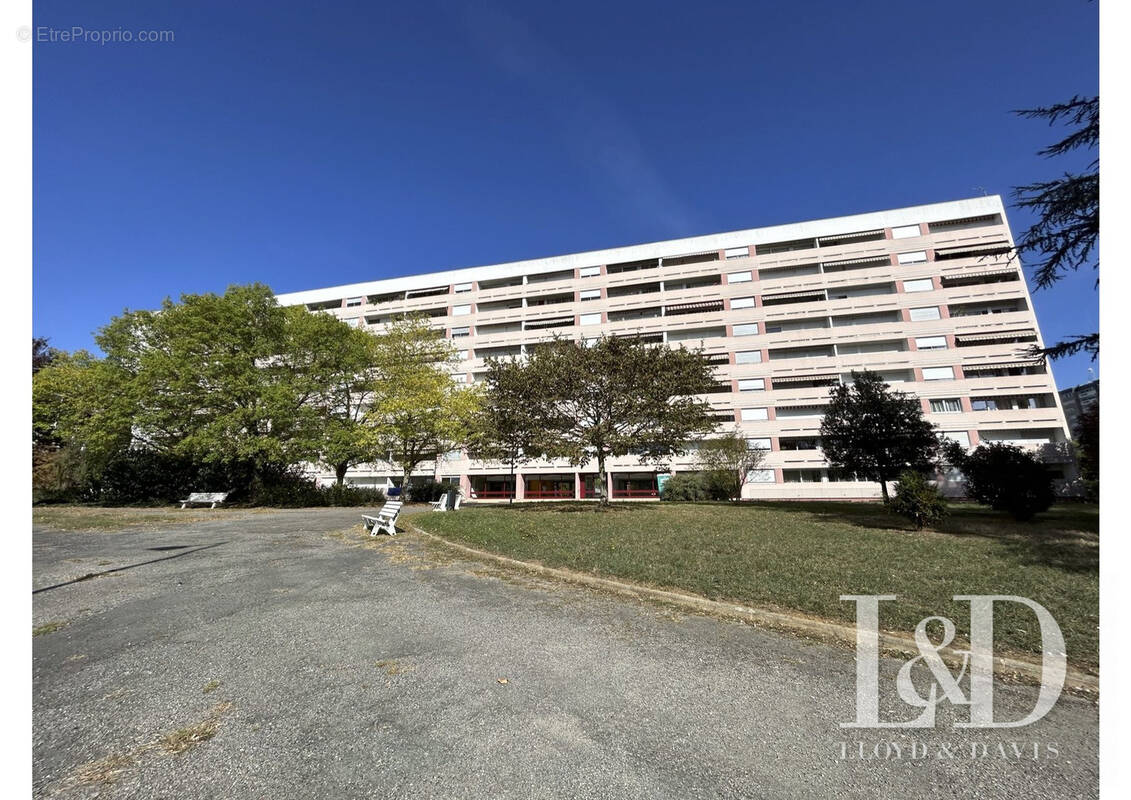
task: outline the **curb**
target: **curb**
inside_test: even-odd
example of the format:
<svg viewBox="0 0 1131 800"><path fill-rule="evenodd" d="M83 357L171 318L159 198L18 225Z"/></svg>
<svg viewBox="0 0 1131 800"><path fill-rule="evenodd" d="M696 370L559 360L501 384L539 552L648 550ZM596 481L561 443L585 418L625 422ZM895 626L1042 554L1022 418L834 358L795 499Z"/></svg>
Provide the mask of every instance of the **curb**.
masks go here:
<svg viewBox="0 0 1131 800"><path fill-rule="evenodd" d="M857 631L855 627L802 616L713 600L693 594L645 586L515 559L454 542L424 530L406 520L405 527L445 546L482 560L490 561L510 568L639 599L644 598L719 617L743 621L753 625L804 634L825 641L833 641L855 647ZM1019 658L994 656L994 674L999 677L1019 679L1040 684L1042 670L1040 662ZM1064 690L1099 696L1099 678L1068 666L1065 677ZM911 636L880 631L879 638L880 650L912 656L919 655L918 647ZM953 666L962 666L965 654L950 647L938 651L945 661Z"/></svg>

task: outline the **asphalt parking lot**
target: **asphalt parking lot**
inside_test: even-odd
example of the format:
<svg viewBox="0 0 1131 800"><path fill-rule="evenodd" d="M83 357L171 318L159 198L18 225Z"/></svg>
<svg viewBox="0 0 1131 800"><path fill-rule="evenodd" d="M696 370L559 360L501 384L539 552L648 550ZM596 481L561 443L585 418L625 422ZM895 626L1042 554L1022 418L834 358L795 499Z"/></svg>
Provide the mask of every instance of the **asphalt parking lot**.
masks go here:
<svg viewBox="0 0 1131 800"><path fill-rule="evenodd" d="M856 666L851 650L511 573L461 557L411 534L371 540L361 533L357 509L271 511L140 531L85 533L37 528L34 533L34 788L36 797L210 798L533 797L653 798L962 797L1073 798L1096 797L1098 713L1093 702L1064 695L1046 719L1027 728L970 732L951 728L947 709L934 731L857 731L839 725L854 718ZM1001 684L996 693L1003 718L1020 718L1032 707L1036 689ZM911 758L912 742L926 747L926 758Z"/></svg>

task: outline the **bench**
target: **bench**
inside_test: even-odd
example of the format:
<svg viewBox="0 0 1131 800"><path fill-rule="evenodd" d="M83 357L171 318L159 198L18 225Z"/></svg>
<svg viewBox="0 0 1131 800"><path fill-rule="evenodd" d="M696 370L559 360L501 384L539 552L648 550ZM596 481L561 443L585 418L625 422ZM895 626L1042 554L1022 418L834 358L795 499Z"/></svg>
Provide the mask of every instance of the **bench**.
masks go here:
<svg viewBox="0 0 1131 800"><path fill-rule="evenodd" d="M444 493L438 501L432 503L432 510L444 512L449 511L458 511L462 497L460 490L451 490Z"/></svg>
<svg viewBox="0 0 1131 800"><path fill-rule="evenodd" d="M223 493L190 493L189 497L181 502L182 510L191 504L209 504L212 509L225 501L229 493L225 492Z"/></svg>
<svg viewBox="0 0 1131 800"><path fill-rule="evenodd" d="M403 505L402 501L387 501L379 511L376 516L362 515L363 522L371 536L375 536L382 530L390 535L397 535L395 523Z"/></svg>

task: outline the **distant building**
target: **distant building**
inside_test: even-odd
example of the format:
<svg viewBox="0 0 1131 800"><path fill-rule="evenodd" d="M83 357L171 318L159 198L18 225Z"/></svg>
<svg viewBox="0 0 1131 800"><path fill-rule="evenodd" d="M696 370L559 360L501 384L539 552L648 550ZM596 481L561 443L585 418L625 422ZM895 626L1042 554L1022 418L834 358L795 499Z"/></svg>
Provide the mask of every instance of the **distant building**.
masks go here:
<svg viewBox="0 0 1131 800"><path fill-rule="evenodd" d="M1099 379L1091 382L1061 390L1059 394L1069 431L1074 437L1078 422L1081 415L1099 401Z"/></svg>
<svg viewBox="0 0 1131 800"><path fill-rule="evenodd" d="M880 494L875 482L853 480L829 467L819 447L820 424L832 387L851 381L852 370L873 369L896 388L917 395L926 416L947 438L969 448L984 442L1007 442L1040 452L1047 462L1068 469L1065 422L1051 371L1027 349L1043 344L1000 197L993 196L524 261L386 279L279 295L280 304L330 313L355 326L378 333L399 314L426 314L460 351L454 378L467 383L484 380L488 358L522 356L557 335L586 343L603 336L629 336L672 346L702 347L716 368L719 390L706 395L722 428L739 427L752 448L768 450L764 463L749 475L743 498L871 498ZM527 463L511 487L506 468L453 451L417 469L416 477L455 480L472 499L593 497L597 466L552 462ZM608 491L613 498L656 497L662 477L657 467L627 455L610 462ZM352 485L387 488L400 478L395 466L378 462L352 468L346 479ZM697 469L695 452L665 465L673 471Z"/></svg>

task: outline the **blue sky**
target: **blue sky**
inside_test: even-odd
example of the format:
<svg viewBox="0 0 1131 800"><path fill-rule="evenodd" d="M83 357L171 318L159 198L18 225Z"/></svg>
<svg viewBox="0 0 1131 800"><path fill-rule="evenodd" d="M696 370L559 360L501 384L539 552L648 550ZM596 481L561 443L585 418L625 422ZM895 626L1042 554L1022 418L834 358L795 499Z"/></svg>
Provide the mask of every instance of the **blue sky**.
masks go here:
<svg viewBox="0 0 1131 800"><path fill-rule="evenodd" d="M1034 153L1061 133L1009 111L1098 92L1098 9L1083 0L955 0L944 5L898 2L405 3L149 2L55 0L35 3L35 27L174 31L170 43L42 42L34 45L34 333L65 349L93 346L92 333L125 308L154 308L162 299L260 280L280 292L419 272L520 259L997 193L1080 165L1082 159L1043 160ZM1034 297L1045 340L1098 328L1098 300L1090 269ZM1053 365L1061 388L1089 379L1090 359L1082 355ZM1009 214L1015 237L1032 221L1016 209Z"/></svg>

